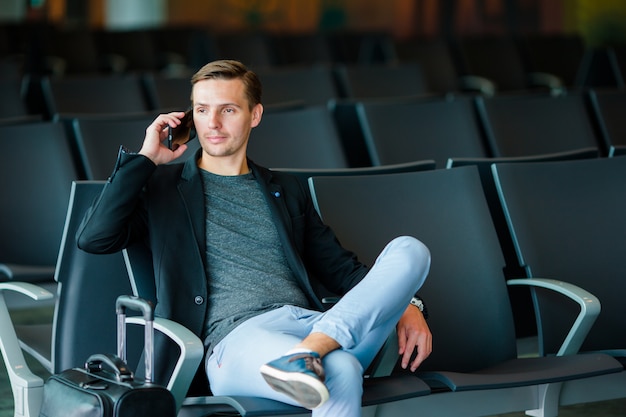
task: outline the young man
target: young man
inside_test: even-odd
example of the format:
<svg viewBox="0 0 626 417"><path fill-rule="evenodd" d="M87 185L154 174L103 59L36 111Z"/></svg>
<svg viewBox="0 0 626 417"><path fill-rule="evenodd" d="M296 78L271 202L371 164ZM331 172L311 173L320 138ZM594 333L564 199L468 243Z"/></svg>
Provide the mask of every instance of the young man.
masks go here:
<svg viewBox="0 0 626 417"><path fill-rule="evenodd" d="M309 193L295 177L261 168L245 156L251 130L262 121L261 85L255 74L236 61L213 61L192 76L192 118L201 148L196 157L179 164L169 164L184 153L186 144L172 150L163 144L169 127L178 128L184 112L161 113L147 129L142 148L137 154L121 152L114 172L86 217L77 235L79 248L100 254L120 250L138 241L147 242L152 252L157 298L156 314L177 321L204 339L207 350L205 368L212 392L218 395L249 395L270 398L314 409L314 416L360 416L362 375L395 325L398 331L401 365L414 371L431 352L432 340L419 300L412 300L426 278L431 259L427 248L415 238L404 236L390 241L371 269L359 262L354 254L343 248L315 211ZM343 296L338 303L326 311L312 288L313 277L332 292Z"/></svg>

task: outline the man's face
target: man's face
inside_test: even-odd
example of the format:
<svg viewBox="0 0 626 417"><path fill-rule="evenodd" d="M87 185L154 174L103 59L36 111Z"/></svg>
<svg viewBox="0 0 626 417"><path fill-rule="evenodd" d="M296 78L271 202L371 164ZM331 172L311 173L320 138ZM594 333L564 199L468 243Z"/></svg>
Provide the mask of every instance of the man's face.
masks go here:
<svg viewBox="0 0 626 417"><path fill-rule="evenodd" d="M243 82L238 79L227 80L217 79L210 79L197 82L193 87L192 93L193 101L193 119L198 138L205 154L211 157L218 157L245 156L248 141L251 129L260 123L263 107L259 104L250 109Z"/></svg>

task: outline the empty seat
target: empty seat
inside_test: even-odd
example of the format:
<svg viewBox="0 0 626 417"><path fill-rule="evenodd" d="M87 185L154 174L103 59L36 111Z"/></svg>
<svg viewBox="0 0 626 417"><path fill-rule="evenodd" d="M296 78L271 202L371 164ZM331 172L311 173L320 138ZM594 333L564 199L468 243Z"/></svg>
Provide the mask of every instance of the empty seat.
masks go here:
<svg viewBox="0 0 626 417"><path fill-rule="evenodd" d="M590 90L589 95L594 116L596 117L602 138L602 149L605 154L608 154L612 148L626 146L626 119L622 116L626 107L626 93L622 90Z"/></svg>
<svg viewBox="0 0 626 417"><path fill-rule="evenodd" d="M491 151L485 144L476 115L472 99L467 97L457 97L450 99L436 99L405 101L362 102L357 105L357 110L366 143L373 165L382 165L429 159L435 160L439 167L444 167L449 157L488 157L492 155Z"/></svg>
<svg viewBox="0 0 626 417"><path fill-rule="evenodd" d="M338 94L330 67L320 66L311 66L309 67L296 67L284 68L260 69L256 72L263 86L263 94L262 101L264 105L274 105L286 103L299 103L303 105L325 105L330 100L338 97Z"/></svg>
<svg viewBox="0 0 626 417"><path fill-rule="evenodd" d="M590 148L599 149L599 143L592 125L583 94L579 93L568 93L570 94L555 97L545 94L525 94L484 98L477 98L478 109L484 125L487 136L493 147L496 157L514 157L556 153Z"/></svg>
<svg viewBox="0 0 626 417"><path fill-rule="evenodd" d="M12 125L0 126L0 143L6 151L0 153L0 188L3 197L0 206L0 279L4 280L8 279L52 284L55 265L65 217L72 181L80 177L74 161L68 137L62 124L49 122L36 122Z"/></svg>
<svg viewBox="0 0 626 417"><path fill-rule="evenodd" d="M250 33L221 33L214 36L217 49L217 54L219 59L232 59L240 61L249 67L260 68L274 66L275 60L270 43L269 38L264 34L256 32Z"/></svg>
<svg viewBox="0 0 626 417"><path fill-rule="evenodd" d="M0 119L18 118L21 117L29 116L29 112L26 104L24 87L24 83L19 79L0 79L0 90L2 93L0 96Z"/></svg>
<svg viewBox="0 0 626 417"><path fill-rule="evenodd" d="M585 57L586 51L584 40L579 34L527 34L519 37L518 43L526 72L531 73L535 72L548 73L557 76L562 82L564 86L572 87L580 85L581 67Z"/></svg>
<svg viewBox="0 0 626 417"><path fill-rule="evenodd" d="M410 38L401 40L396 40L395 45L397 57L400 62L416 62L421 68L428 91L445 93L458 91L461 87L459 74L449 45L444 38L437 37L433 38L411 37Z"/></svg>
<svg viewBox="0 0 626 417"><path fill-rule="evenodd" d="M191 106L191 86L190 77L171 77L150 73L145 75L143 80L145 84L150 109L157 111L183 111Z"/></svg>
<svg viewBox="0 0 626 417"><path fill-rule="evenodd" d="M106 180L113 171L120 146L123 146L132 152L137 152L141 149L145 136L146 129L153 121L155 116L150 114L145 115L119 116L85 116L72 119L73 138L84 172L84 178L92 180ZM192 155L199 146L198 140L189 142L185 156Z"/></svg>
<svg viewBox="0 0 626 417"><path fill-rule="evenodd" d="M75 239L75 233L88 208L101 192L104 182L72 182L62 240L57 247L58 253L55 276L58 285L53 323L13 325L4 308L3 299L15 290L44 300L46 293L38 287L21 282L3 283L4 287L0 290L0 319L2 326L0 345L11 382L11 387L14 393L16 415L31 416L38 415L42 392L41 372L36 376L31 373L32 362L26 362L14 338L9 338L9 330L14 330L22 349L38 361L48 373L57 373L70 368L83 366L87 358L94 353L112 353L116 351L116 330L115 301L118 295L132 293L122 253L103 255L93 255L78 249ZM129 357L137 358L142 345L143 336L131 332L129 342Z"/></svg>
<svg viewBox="0 0 626 417"><path fill-rule="evenodd" d="M269 111L266 109L260 124L252 130L248 146L248 155L252 160L261 165L272 168L294 168L309 169L332 168L349 168L346 155L332 116L326 106L308 106Z"/></svg>
<svg viewBox="0 0 626 417"><path fill-rule="evenodd" d="M561 342L567 337L573 341L572 351L594 352L599 351L610 352L625 363L626 351L626 330L623 299L625 288L623 261L625 249L624 237L626 233L626 195L623 191L626 183L626 157L574 160L573 161L494 165L493 171L500 199L513 240L519 265L524 268L531 281L537 277L568 281L586 289L601 300L602 310L586 338L572 338L566 331L576 317L570 306L555 303L552 297L538 290L535 295L537 316L541 321L544 331L541 335L539 346L542 354L562 352ZM626 397L626 370L612 378L598 378L593 383L594 389L572 383L565 383L560 401L564 404Z"/></svg>
<svg viewBox="0 0 626 417"><path fill-rule="evenodd" d="M118 114L147 112L149 109L139 75L98 75L88 76L44 77L41 81L41 88L49 116L54 117L71 114Z"/></svg>
<svg viewBox="0 0 626 417"><path fill-rule="evenodd" d="M391 98L422 96L429 92L423 79L419 65L414 62L394 65L339 65L335 67L335 71L339 88L339 93L343 98L358 99Z"/></svg>

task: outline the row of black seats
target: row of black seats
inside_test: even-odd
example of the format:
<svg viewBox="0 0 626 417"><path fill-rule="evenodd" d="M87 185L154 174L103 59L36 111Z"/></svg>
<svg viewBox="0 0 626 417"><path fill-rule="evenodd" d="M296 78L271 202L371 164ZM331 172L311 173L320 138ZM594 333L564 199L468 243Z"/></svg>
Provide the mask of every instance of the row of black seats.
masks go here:
<svg viewBox="0 0 626 417"><path fill-rule="evenodd" d="M429 324L437 340L434 352L415 376L392 370L390 376L372 376L364 381L364 408L383 416L412 415L416 410L431 415L458 415L473 416L525 411L556 417L559 406L624 397L626 382L624 363L626 340L622 303L622 262L624 246L626 195L622 192L626 175L626 158L616 157L572 161L497 163L488 169L516 251L516 263L527 272L521 279L505 282L503 252L476 166L379 175L313 177L309 182L314 202L324 221L333 226L343 244L355 251L366 262L371 262L390 237L406 234L417 236L429 246L433 261L428 281L422 289L431 310ZM115 299L114 291L130 291L121 254L103 256L80 253L70 241L86 207L102 187L103 182L74 182L59 263L65 269L58 275L63 282L58 303L70 308L54 323L56 362L48 363L51 373L82 364L87 354L114 349L114 314L105 302L92 303L95 295L99 301ZM175 391L182 416L201 416L228 411L246 415L309 415L309 411L266 400L243 397L187 397L185 391L201 359L202 343L196 342L201 355L175 377L179 385L168 385ZM534 287L540 340L532 357L521 357L516 345L513 312L506 287ZM142 272L132 264L142 261L130 252L126 255L136 280ZM574 301L575 308L556 299L558 293ZM91 350L81 351L87 333L99 336L87 339ZM529 308L521 313L534 315Z"/></svg>
<svg viewBox="0 0 626 417"><path fill-rule="evenodd" d="M552 34L459 36L451 39L414 37L400 39L385 31L352 31L297 33L252 32L214 33L209 28L196 26L181 26L121 31L25 24L0 25L0 37L12 42L0 42L0 55L8 73L49 74L81 74L99 72L132 72L141 71L175 73L193 71L213 59L234 58L256 68L342 64L351 65L365 65L415 62L422 66L426 82L430 91L445 92L477 88L489 91L510 91L536 87L553 88L592 86L599 87L623 87L626 70L626 47L619 45L595 48L589 47L579 34ZM17 61L18 67L10 66Z"/></svg>
<svg viewBox="0 0 626 417"><path fill-rule="evenodd" d="M585 93L573 92L555 97L545 94L502 95L494 97L472 96L420 97L357 100L341 99L301 101L306 93L285 87L297 83L283 83L284 77L266 78L270 85L280 87L273 90L277 97L275 105L268 104L261 124L253 132L249 153L257 162L273 168L328 169L392 165L423 160L434 160L438 167L444 167L449 158L481 158L526 157L567 152L587 152L602 156L623 152L626 147L626 126L621 113L626 103L626 92L619 90L591 90ZM73 152L81 157L78 179L105 179L108 175L117 147L124 145L135 152L139 149L145 128L155 116L157 109L150 110L138 103L138 82L126 78L111 80L119 93L110 94L108 105L102 95L114 90L113 85L98 84L101 94L88 87L83 94L72 82L54 88L52 82L47 83L48 99L55 110L55 120L63 122L73 137ZM169 78L153 91L166 92L156 97L163 106L170 103L172 109L184 109L189 99L189 84L187 80ZM31 118L0 118L0 125L29 124ZM198 148L195 140L191 146Z"/></svg>

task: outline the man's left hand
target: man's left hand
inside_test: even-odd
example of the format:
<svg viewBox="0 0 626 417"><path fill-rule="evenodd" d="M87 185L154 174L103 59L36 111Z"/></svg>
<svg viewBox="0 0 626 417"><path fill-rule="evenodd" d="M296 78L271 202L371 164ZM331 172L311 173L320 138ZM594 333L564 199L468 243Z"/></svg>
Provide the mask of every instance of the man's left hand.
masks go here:
<svg viewBox="0 0 626 417"><path fill-rule="evenodd" d="M397 327L397 331L399 346L399 353L401 356L401 365L404 370L410 365L410 371L414 372L419 366L430 354L432 350L432 335L424 317L420 310L415 306L409 305L398 322ZM417 350L417 355L411 363L411 357L415 350Z"/></svg>

